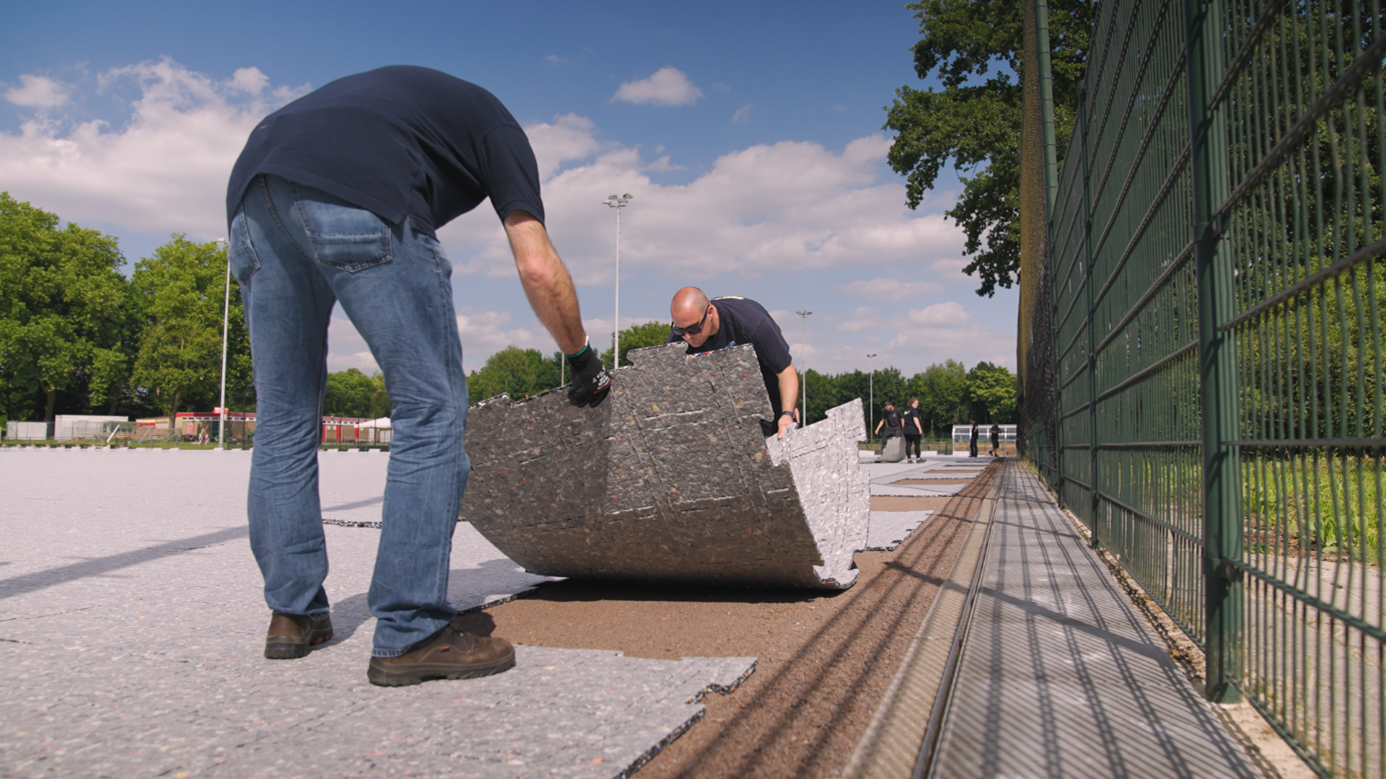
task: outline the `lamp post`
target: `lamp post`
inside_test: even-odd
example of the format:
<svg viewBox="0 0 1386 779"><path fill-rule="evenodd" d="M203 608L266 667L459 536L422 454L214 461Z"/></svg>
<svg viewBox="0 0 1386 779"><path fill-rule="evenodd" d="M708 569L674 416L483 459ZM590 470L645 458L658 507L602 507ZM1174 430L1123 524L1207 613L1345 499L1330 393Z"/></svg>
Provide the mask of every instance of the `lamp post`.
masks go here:
<svg viewBox="0 0 1386 779"><path fill-rule="evenodd" d="M878 356L877 353L869 353L867 356L869 360L870 370L870 394L869 409L868 442L870 442L874 429L874 357Z"/></svg>
<svg viewBox="0 0 1386 779"><path fill-rule="evenodd" d="M619 349L619 285L620 263L620 217L621 209L627 206L633 195L627 193L620 196L612 194L602 203L614 209L616 213L616 270L615 293L615 318L613 330L613 363L612 368L618 367L620 358Z"/></svg>
<svg viewBox="0 0 1386 779"><path fill-rule="evenodd" d="M802 410L801 426L807 426L806 377L806 364L802 370L802 378L801 382L802 394L801 406ZM795 312L797 315L801 316L802 325L801 334L801 344L803 344L806 352L806 318L813 313L812 311L804 310Z"/></svg>
<svg viewBox="0 0 1386 779"><path fill-rule="evenodd" d="M225 397L228 333L229 321L229 246L227 238L218 238L215 243L220 244L226 264L225 281L221 367L218 442L219 448L225 449L224 432L226 417L226 404Z"/></svg>

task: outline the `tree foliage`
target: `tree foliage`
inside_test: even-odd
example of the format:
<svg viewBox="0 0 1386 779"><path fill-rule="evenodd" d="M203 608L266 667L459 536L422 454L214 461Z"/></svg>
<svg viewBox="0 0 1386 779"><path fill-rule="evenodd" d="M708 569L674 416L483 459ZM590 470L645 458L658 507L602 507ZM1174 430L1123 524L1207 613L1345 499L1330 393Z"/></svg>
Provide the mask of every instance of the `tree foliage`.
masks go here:
<svg viewBox="0 0 1386 779"><path fill-rule="evenodd" d="M173 417L184 399L216 400L219 391L222 338L222 314L227 254L213 243L195 243L176 233L171 241L155 250L154 256L137 262L131 282L141 326L137 353L134 362L133 379L153 407ZM233 296L229 320L237 325L238 340L245 338L239 294ZM248 355L248 348L236 348L237 354ZM235 276L230 280L235 293Z"/></svg>
<svg viewBox="0 0 1386 779"><path fill-rule="evenodd" d="M329 374L323 404L324 415L373 419L390 416L392 407L383 376L379 371L369 376L354 368Z"/></svg>
<svg viewBox="0 0 1386 779"><path fill-rule="evenodd" d="M473 404L506 393L515 401L559 387L559 364L562 354L558 352L547 358L535 349L522 350L514 346L510 346L490 356L481 369L472 372L467 378L470 400Z"/></svg>
<svg viewBox="0 0 1386 779"><path fill-rule="evenodd" d="M58 217L0 193L0 392L7 416L23 416L33 411L26 398L36 391L44 397L44 421L52 420L58 393L79 386L89 389L94 403L102 403L113 385L123 379L120 337L125 308L125 286L119 268L125 263L114 238L71 224L60 230Z"/></svg>
<svg viewBox="0 0 1386 779"><path fill-rule="evenodd" d="M835 375L824 375L812 370L807 371L808 420L810 424L825 418L828 409L860 397L865 405L874 399L862 423L872 429L881 418L886 400L902 410L912 397L920 401L921 422L926 438L947 438L953 424L962 424L975 417L980 422L1015 423L1016 377L1006 368L982 361L969 372L962 363L949 359L906 378L898 368L889 365L874 372L874 382L870 373L859 370Z"/></svg>
<svg viewBox="0 0 1386 779"><path fill-rule="evenodd" d="M650 322L642 324L635 325L620 332L620 340L621 366L627 366L632 364L628 357L630 351L637 349L666 344L670 331L669 324L658 322ZM612 366L612 350L608 349L600 354L604 365Z"/></svg>
<svg viewBox="0 0 1386 779"><path fill-rule="evenodd" d="M921 81L936 75L942 90L899 87L884 128L897 133L887 158L893 170L907 177L907 205L916 209L934 184L941 169L951 161L964 183L964 191L946 215L960 225L966 234L965 253L973 258L964 271L979 278L978 295L993 296L996 286L1012 287L1019 267L1019 194L1023 29L1022 0L923 0L908 5L920 23L921 39L913 46L915 73ZM1078 103L1078 82L1083 78L1092 23L1092 4L1086 0L1050 0L1049 11L1057 148L1061 163Z"/></svg>

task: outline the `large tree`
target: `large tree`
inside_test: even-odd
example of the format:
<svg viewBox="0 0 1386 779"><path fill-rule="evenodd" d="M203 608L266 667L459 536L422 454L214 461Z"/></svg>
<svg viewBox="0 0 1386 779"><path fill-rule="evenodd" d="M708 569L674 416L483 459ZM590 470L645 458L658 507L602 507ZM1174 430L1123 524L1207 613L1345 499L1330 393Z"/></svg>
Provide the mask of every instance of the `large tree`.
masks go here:
<svg viewBox="0 0 1386 779"><path fill-rule="evenodd" d="M375 419L390 416L392 407L382 374L378 372L368 376L355 368L329 374L323 404L324 415Z"/></svg>
<svg viewBox="0 0 1386 779"><path fill-rule="evenodd" d="M470 400L472 404L503 394L508 394L512 402L556 388L559 383L559 353L547 359L537 350L509 346L489 356L482 368L471 373L467 378Z"/></svg>
<svg viewBox="0 0 1386 779"><path fill-rule="evenodd" d="M141 324L138 349L133 368L133 381L140 387L148 404L169 415L171 424L184 400L211 405L218 397L221 368L222 330L226 253L214 243L195 243L176 233L170 242L158 248L152 257L137 262L132 280ZM233 398L231 368L248 372L248 353L236 280L231 277L231 356L228 360L228 391Z"/></svg>
<svg viewBox="0 0 1386 779"><path fill-rule="evenodd" d="M103 403L111 389L122 380L120 334L127 289L119 268L125 263L114 238L71 224L60 230L58 217L0 193L0 401L16 405L2 410L6 416L24 416L32 410L23 397L43 394L45 421L52 421L57 393L78 387L88 387L93 405Z"/></svg>
<svg viewBox="0 0 1386 779"><path fill-rule="evenodd" d="M942 90L899 87L884 127L897 133L887 158L893 170L907 177L907 205L916 209L933 186L941 169L951 161L964 183L964 191L946 215L962 227L966 235L965 253L973 258L964 271L979 278L978 295L992 296L997 286L1012 287L1019 267L1019 192L1023 26L1022 0L925 0L907 5L919 20L922 37L913 48L916 75L922 80L936 75ZM1062 163L1078 102L1078 82L1083 78L1092 23L1092 3L1088 0L1049 0L1049 14L1057 152Z"/></svg>
<svg viewBox="0 0 1386 779"><path fill-rule="evenodd" d="M633 364L628 358L629 351L665 344L670 333L670 324L659 322L650 322L642 324L635 325L620 332L620 338L621 366L628 366ZM600 354L604 365L612 366L612 350L608 349Z"/></svg>

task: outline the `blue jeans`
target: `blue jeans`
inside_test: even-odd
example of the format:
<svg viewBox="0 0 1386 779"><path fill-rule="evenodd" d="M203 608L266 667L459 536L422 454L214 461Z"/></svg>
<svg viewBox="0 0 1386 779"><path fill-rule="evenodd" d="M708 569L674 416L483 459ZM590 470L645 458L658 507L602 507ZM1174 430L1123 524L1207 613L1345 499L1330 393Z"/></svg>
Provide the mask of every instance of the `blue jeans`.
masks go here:
<svg viewBox="0 0 1386 779"><path fill-rule="evenodd" d="M264 578L266 603L276 611L320 617L330 610L323 584L328 568L318 489L318 447L326 379L327 330L334 303L339 301L381 367L392 402L392 441L379 544L368 603L377 620L373 654L393 658L448 624L457 613L447 600L451 543L470 466L462 442L469 401L450 285L451 265L435 240L412 230L408 220L395 225L322 191L273 176L256 177L231 222L230 264L239 282L251 344L258 410L247 506L251 546Z"/></svg>

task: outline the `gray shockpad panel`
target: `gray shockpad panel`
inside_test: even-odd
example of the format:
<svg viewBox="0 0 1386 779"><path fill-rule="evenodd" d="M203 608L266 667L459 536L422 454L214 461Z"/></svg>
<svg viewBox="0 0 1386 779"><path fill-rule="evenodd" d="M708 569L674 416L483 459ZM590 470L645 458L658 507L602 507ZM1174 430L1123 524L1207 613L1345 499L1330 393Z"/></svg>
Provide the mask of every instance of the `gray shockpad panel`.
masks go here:
<svg viewBox="0 0 1386 779"><path fill-rule="evenodd" d="M574 408L562 392L547 393L512 405L504 395L471 408L465 437L472 469L460 514L503 553L530 572L550 576L712 585L842 589L856 581L851 554L864 545L869 524L868 476L858 469L856 444L863 431L860 399L829 411L827 420L788 433L783 441L763 437L760 421L773 418L754 351L749 345L690 357L678 344L631 351L633 366L615 370L609 398L594 408Z"/></svg>
<svg viewBox="0 0 1386 779"><path fill-rule="evenodd" d="M923 511L873 511L871 515L871 523L869 536L866 551L890 551L895 549L916 529L929 519L933 514L932 509Z"/></svg>

